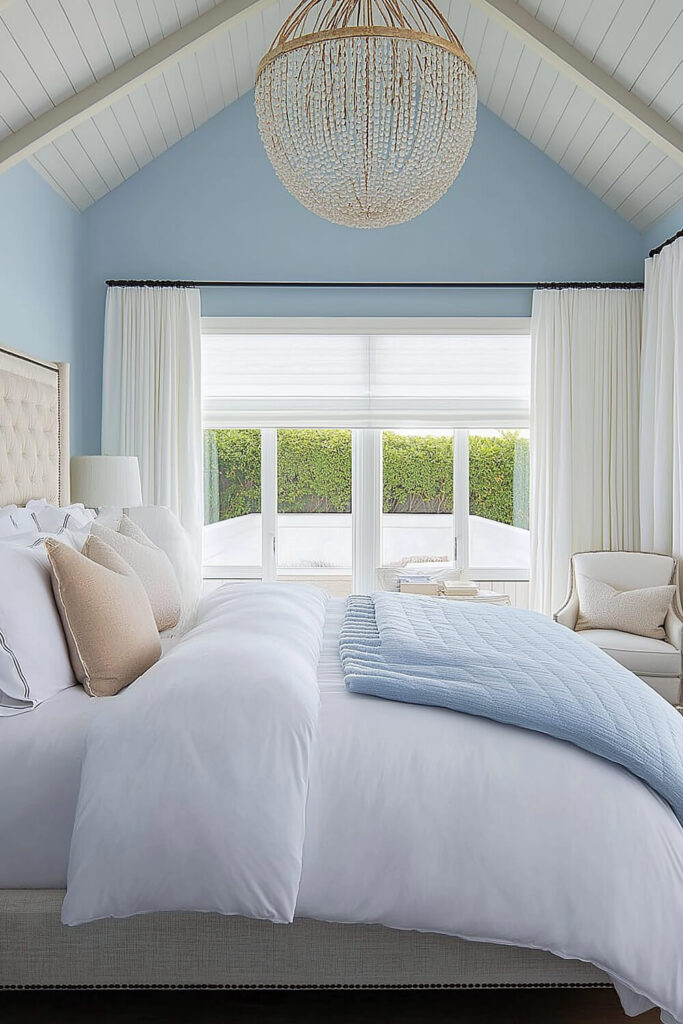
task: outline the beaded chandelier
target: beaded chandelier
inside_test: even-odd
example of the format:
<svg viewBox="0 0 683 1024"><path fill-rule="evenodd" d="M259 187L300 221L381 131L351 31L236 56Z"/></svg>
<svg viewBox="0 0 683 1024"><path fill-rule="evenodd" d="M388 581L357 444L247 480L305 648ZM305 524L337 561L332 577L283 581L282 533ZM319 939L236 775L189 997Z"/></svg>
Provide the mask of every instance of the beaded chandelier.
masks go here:
<svg viewBox="0 0 683 1024"><path fill-rule="evenodd" d="M333 223L362 228L386 227L412 219L434 204L454 182L469 152L476 127L477 92L475 71L459 40L431 0L303 0L285 22L257 69L255 100L260 132L268 157L285 187L308 209Z"/></svg>

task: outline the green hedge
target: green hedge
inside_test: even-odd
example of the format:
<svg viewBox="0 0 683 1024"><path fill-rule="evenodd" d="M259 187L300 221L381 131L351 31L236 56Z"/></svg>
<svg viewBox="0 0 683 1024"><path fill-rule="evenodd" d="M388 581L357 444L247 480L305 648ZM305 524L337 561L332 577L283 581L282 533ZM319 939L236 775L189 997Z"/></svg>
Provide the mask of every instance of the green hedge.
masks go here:
<svg viewBox="0 0 683 1024"><path fill-rule="evenodd" d="M344 512L351 511L351 434L348 430L278 430L278 511L287 513ZM414 436L385 432L383 464L383 511L389 513L447 513L453 510L453 451L452 436ZM529 456L528 441L513 430L492 437L472 435L469 440L470 462L470 512L475 515L528 529L528 484ZM256 430L207 430L204 434L205 464L205 520L210 522L260 511L260 432Z"/></svg>

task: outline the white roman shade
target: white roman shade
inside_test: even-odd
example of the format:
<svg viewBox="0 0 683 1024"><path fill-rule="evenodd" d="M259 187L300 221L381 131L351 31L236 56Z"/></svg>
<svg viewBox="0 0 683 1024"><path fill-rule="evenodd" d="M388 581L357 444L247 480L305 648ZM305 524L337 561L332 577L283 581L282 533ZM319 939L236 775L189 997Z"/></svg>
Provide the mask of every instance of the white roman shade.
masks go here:
<svg viewBox="0 0 683 1024"><path fill-rule="evenodd" d="M377 427L396 428L444 426L453 427L511 427L523 425L528 420L530 383L530 340L525 334L381 335L274 335L204 334L203 339L203 414L205 427Z"/></svg>

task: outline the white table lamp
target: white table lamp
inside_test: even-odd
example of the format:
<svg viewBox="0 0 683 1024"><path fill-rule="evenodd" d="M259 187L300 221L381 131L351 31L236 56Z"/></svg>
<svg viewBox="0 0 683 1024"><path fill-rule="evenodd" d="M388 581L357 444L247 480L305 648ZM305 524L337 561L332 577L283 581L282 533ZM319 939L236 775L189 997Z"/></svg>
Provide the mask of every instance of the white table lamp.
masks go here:
<svg viewBox="0 0 683 1024"><path fill-rule="evenodd" d="M88 508L141 506L142 502L139 466L137 457L125 456L75 456L71 458L71 501L80 502Z"/></svg>

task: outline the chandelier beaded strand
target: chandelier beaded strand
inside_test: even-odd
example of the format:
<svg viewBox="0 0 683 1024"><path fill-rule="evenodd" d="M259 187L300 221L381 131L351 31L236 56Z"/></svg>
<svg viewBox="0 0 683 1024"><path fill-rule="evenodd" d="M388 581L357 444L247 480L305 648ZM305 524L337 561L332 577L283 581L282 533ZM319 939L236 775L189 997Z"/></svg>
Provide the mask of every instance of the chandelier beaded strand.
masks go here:
<svg viewBox="0 0 683 1024"><path fill-rule="evenodd" d="M258 65L255 100L260 132L269 159L285 187L309 210L334 223L361 228L379 228L410 220L425 211L444 194L456 178L470 150L476 127L477 79L471 62L453 31L431 0L303 0L283 25L271 47Z"/></svg>

